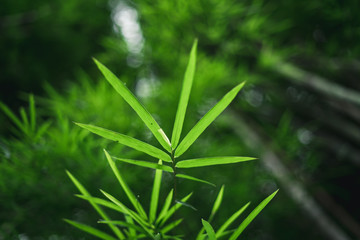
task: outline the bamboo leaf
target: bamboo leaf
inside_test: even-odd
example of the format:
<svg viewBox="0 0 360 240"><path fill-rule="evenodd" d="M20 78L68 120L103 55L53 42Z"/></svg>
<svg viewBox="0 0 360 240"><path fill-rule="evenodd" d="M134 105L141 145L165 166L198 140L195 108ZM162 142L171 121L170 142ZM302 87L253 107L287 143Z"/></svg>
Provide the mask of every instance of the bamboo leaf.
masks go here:
<svg viewBox="0 0 360 240"><path fill-rule="evenodd" d="M116 160L139 166L149 168L161 170L168 172L173 172L173 170L170 166L164 165L160 165L156 163L145 161L140 160L126 159L114 157L111 157L115 160Z"/></svg>
<svg viewBox="0 0 360 240"><path fill-rule="evenodd" d="M153 237L153 235L148 227L149 227L149 224L135 212L129 209L122 203L114 197L108 193L102 190L100 190L108 199L117 205L125 211L125 213L132 217L147 233L149 236Z"/></svg>
<svg viewBox="0 0 360 240"><path fill-rule="evenodd" d="M94 202L95 203L106 207L111 209L122 213L127 213L124 210L115 204L109 201L99 198L88 196L80 195L76 194L75 196L85 200Z"/></svg>
<svg viewBox="0 0 360 240"><path fill-rule="evenodd" d="M190 180L203 183L210 185L214 187L216 187L216 185L212 183L205 180L204 180L197 178L187 175L183 174L176 174L176 178L177 177Z"/></svg>
<svg viewBox="0 0 360 240"><path fill-rule="evenodd" d="M71 180L81 193L83 195L86 197L89 197L89 202L92 206L99 214L104 220L111 220L107 215L101 208L101 207L96 204L91 198L91 196L87 190L83 186L69 171L66 171L67 174ZM119 239L125 239L125 237L121 231L115 226L110 224L109 226Z"/></svg>
<svg viewBox="0 0 360 240"><path fill-rule="evenodd" d="M225 187L223 184L219 192L215 201L209 218L209 221L210 223L218 210L221 204L223 197L224 191L224 187Z"/></svg>
<svg viewBox="0 0 360 240"><path fill-rule="evenodd" d="M250 204L250 202L248 203L236 212L229 218L227 220L219 229L216 233L216 237L218 238L222 236L225 232L224 232L230 225L232 223L243 213Z"/></svg>
<svg viewBox="0 0 360 240"><path fill-rule="evenodd" d="M105 240L116 240L116 239L109 235L101 231L87 225L83 224L73 221L66 219L63 220L70 224L90 234Z"/></svg>
<svg viewBox="0 0 360 240"><path fill-rule="evenodd" d="M188 103L191 90L196 66L196 56L197 44L197 40L195 40L192 47L189 60L185 74L184 78L178 106L174 125L173 130L171 142L172 143L172 147L174 148L178 145L182 130L184 120Z"/></svg>
<svg viewBox="0 0 360 240"><path fill-rule="evenodd" d="M162 170L157 169L155 173L154 181L153 186L151 198L150 205L149 219L151 223L155 220L158 204L160 190L162 174ZM162 166L162 162L163 161L159 160L158 165Z"/></svg>
<svg viewBox="0 0 360 240"><path fill-rule="evenodd" d="M177 148L175 152L175 157L178 157L184 153L194 142L209 125L219 116L232 101L245 84L245 82L242 83L238 85L225 95L214 107L208 111L190 131L185 137L182 141Z"/></svg>
<svg viewBox="0 0 360 240"><path fill-rule="evenodd" d="M166 212L167 213L172 201L173 193L173 188L169 193L167 197L166 198L164 205L156 221L156 225L157 224L166 216Z"/></svg>
<svg viewBox="0 0 360 240"><path fill-rule="evenodd" d="M240 235L243 231L253 220L262 210L273 198L277 193L279 191L277 190L260 203L247 217L240 225L230 237L229 240L236 240Z"/></svg>
<svg viewBox="0 0 360 240"><path fill-rule="evenodd" d="M169 140L163 131L155 120L152 116L134 95L125 85L122 81L121 81L106 67L101 63L98 60L94 59L94 61L106 79L113 87L123 98L133 109L138 115L150 130L159 142L167 151L171 152L171 145Z"/></svg>
<svg viewBox="0 0 360 240"><path fill-rule="evenodd" d="M190 193L179 201L166 212L160 225L161 226L178 210L182 205L183 207L183 203L187 203L185 202L191 197L192 193Z"/></svg>
<svg viewBox="0 0 360 240"><path fill-rule="evenodd" d="M98 222L98 223L102 223L107 224L112 223L110 224L118 225L124 227L128 227L130 229L135 230L141 233L145 233L146 235L146 233L143 229L138 226L137 225L122 221L107 221L101 220L99 221Z"/></svg>
<svg viewBox="0 0 360 240"><path fill-rule="evenodd" d="M18 117L16 117L16 116L6 105L1 102L0 103L0 108L5 114L5 115L9 117L16 126L24 132L26 132L26 130Z"/></svg>
<svg viewBox="0 0 360 240"><path fill-rule="evenodd" d="M216 165L236 163L246 161L254 160L257 158L247 157L213 157L209 158L204 158L185 160L177 162L176 167L181 168L189 168L200 167Z"/></svg>
<svg viewBox="0 0 360 240"><path fill-rule="evenodd" d="M124 191L132 204L139 214L145 219L147 219L147 216L144 210L139 202L131 190L126 183L123 178L111 157L105 149L104 150L105 154L109 164L113 172Z"/></svg>
<svg viewBox="0 0 360 240"><path fill-rule="evenodd" d="M207 233L208 237L209 240L216 240L215 232L210 223L203 219L202 218L202 223Z"/></svg>
<svg viewBox="0 0 360 240"><path fill-rule="evenodd" d="M29 97L29 101L30 123L31 128L32 132L35 132L36 122L36 114L35 103L34 96L31 94Z"/></svg>
<svg viewBox="0 0 360 240"><path fill-rule="evenodd" d="M164 234L170 231L177 226L183 221L183 219L179 219L167 225L162 228L161 232Z"/></svg>
<svg viewBox="0 0 360 240"><path fill-rule="evenodd" d="M81 127L86 129L100 136L113 141L116 141L124 145L145 153L149 155L167 162L171 162L171 159L169 155L161 150L147 143L143 142L139 140L123 134L118 133L113 131L89 124L75 123L76 124Z"/></svg>

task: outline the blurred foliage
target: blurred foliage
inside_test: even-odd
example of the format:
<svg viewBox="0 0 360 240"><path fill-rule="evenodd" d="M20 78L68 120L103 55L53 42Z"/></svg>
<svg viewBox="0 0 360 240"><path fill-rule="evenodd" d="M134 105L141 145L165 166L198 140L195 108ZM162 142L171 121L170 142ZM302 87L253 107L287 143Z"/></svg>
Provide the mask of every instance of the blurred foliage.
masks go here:
<svg viewBox="0 0 360 240"><path fill-rule="evenodd" d="M36 94L38 128L47 122L52 123L39 139L34 140L10 130L11 122L0 113L1 132L7 132L1 137L0 172L0 239L15 238L19 233L45 240L51 235L78 239L82 235L61 221L64 216L87 223L95 222L88 207L72 197L75 189L67 179L64 168L71 170L95 194L99 186L112 186L111 177L100 147L107 146L111 153L133 157L134 152L98 138L79 129L71 121L91 123L131 135L152 143L156 142L126 104L102 81L94 81L99 75L91 61L91 56L95 56L119 76L139 96L168 135L172 127L181 84L189 50L194 38L199 38L199 54L194 84L184 125L184 135L216 101L236 83L247 80L248 84L231 108L246 119L292 172L295 179L302 183L330 217L351 236L357 235L341 218L349 217L358 224L360 214L357 205L359 199L355 194L360 183L357 173L360 165L359 136L360 109L358 99L360 88L358 81L360 47L357 43L360 36L359 2L330 0L306 2L298 1L235 1L231 0L159 1L123 1L120 6L136 9L145 43L139 54L141 64L128 66L130 53L125 38L113 31L111 22L117 2L73 0L69 2L35 2L3 1L0 10L1 100L16 109L18 105L18 91L40 93L45 82L46 94ZM244 233L244 239L327 239L318 228L284 191L280 191L276 199ZM241 205L251 198L256 203L277 188L278 182L260 163L252 162L235 168L223 167L208 167L205 174L211 182L228 185L223 206ZM259 152L244 147L245 139L241 139L220 118L194 145L184 157L226 155L242 155L259 156ZM184 194L194 190L193 203L201 207L196 213L189 209L184 213L194 217L182 226L191 233L201 225L200 218L206 216L218 189L179 182ZM151 170L139 173L130 167L126 177L142 197L147 194L144 174L152 174ZM322 190L344 211L340 215L327 205L328 201L320 194ZM219 224L230 215L233 208L223 207L218 214ZM191 174L201 176L204 172L193 170ZM64 85L70 78L73 83Z"/></svg>

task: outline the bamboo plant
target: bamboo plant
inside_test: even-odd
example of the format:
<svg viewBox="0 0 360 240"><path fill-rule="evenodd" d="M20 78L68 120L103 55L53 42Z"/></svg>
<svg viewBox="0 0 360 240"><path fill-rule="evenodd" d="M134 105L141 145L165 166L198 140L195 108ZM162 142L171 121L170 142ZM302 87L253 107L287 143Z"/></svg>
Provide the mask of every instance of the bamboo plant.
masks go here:
<svg viewBox="0 0 360 240"><path fill-rule="evenodd" d="M76 196L89 202L102 218L99 223L108 225L112 233L110 234L81 223L66 219L65 221L86 232L102 239L110 240L117 239L182 239L183 235L174 235L170 233L181 223L183 219L174 219L174 213L183 206L190 206L186 203L193 193L190 193L179 200L177 194L176 178L182 178L211 185L215 184L196 177L178 173L178 169L183 169L225 164L231 164L254 160L254 157L232 156L225 156L190 159L181 159L181 157L205 130L226 108L234 99L243 87L245 82L239 84L231 90L199 120L197 124L181 140L181 135L187 107L195 73L197 44L197 40L194 40L184 78L172 133L171 141L153 117L130 90L106 67L95 58L94 61L106 79L121 96L132 108L149 129L163 148L163 150L135 138L97 126L80 123L75 123L79 126L102 137L119 143L158 159L158 162L119 158L111 155L104 149L105 156L119 184L124 191L132 206L127 206L108 192L100 190L105 198L95 198L86 189L69 171L66 172L81 194ZM201 220L203 227L193 239L200 240L207 239L211 240L218 239L236 240L248 225L272 199L276 195L277 190L264 200L235 228L230 229L231 225L243 213L250 203L242 207L226 220L220 228L216 230L212 227L211 223L221 204L224 192L224 186L222 186L213 205L209 218ZM155 169L155 174L151 197L149 204L149 212L147 213L128 185L114 162L122 162L142 167ZM173 177L173 189L168 193L160 211L158 211L160 191L163 171L171 173ZM110 209L119 213L121 220L112 220L102 208Z"/></svg>

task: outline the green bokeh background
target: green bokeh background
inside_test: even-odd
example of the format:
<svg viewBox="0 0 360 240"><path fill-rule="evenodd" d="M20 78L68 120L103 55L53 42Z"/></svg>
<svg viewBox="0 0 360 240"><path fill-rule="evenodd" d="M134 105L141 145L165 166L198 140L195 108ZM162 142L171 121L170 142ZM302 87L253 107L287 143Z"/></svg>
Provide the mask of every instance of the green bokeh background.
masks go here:
<svg viewBox="0 0 360 240"><path fill-rule="evenodd" d="M102 228L96 223L99 218L87 203L73 196L77 191L66 175L65 169L71 171L95 196L100 196L99 187L125 200L105 160L102 148L117 156L145 160L150 158L133 150L100 138L76 126L73 122L91 123L126 134L159 146L154 138L134 112L103 78L92 62L91 57L96 57L113 71L141 100L167 134L171 134L182 81L191 46L196 37L199 41L196 73L182 136L232 87L245 80L247 84L225 113L206 130L183 157L190 158L224 155L256 156L259 160L241 164L190 170L185 172L216 183L216 188L183 180L179 182L179 195L195 192L190 202L198 211L184 208L181 215L188 218L176 232L186 234L185 239L191 239L201 227L201 218L207 218L216 195L222 184L226 184L223 204L214 222L214 228L218 227L234 212L250 200L252 208L273 191L280 187L279 193L242 235L243 239L358 239L360 216L358 189L360 185L359 171L360 161L360 112L359 57L360 21L358 1L235 1L231 0L157 1L128 1L78 0L49 2L40 0L30 2L3 0L0 9L0 100L17 113L22 106L27 110L29 92L35 95L37 118L36 131L28 133L21 132L4 113L0 112L0 239L93 239L61 220L67 218ZM118 164L120 169L141 202L147 207L154 171L123 164ZM163 200L172 186L171 176L164 174L162 193ZM315 205L309 205L293 192L299 185ZM286 170L286 179L278 175L279 167ZM47 129L39 136L35 136L39 129L48 124ZM269 156L275 156L279 165L274 165ZM320 208L322 217L316 217Z"/></svg>

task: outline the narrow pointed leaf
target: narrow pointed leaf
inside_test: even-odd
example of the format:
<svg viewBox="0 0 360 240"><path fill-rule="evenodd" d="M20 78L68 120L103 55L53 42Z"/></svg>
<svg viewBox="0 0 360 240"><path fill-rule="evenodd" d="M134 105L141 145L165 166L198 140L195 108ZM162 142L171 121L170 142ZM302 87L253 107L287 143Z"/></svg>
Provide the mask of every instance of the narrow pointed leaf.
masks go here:
<svg viewBox="0 0 360 240"><path fill-rule="evenodd" d="M145 219L147 219L147 216L144 210L138 200L133 193L126 183L123 178L111 157L105 149L104 150L105 154L109 164L112 170L118 181L121 186L132 204L139 214Z"/></svg>
<svg viewBox="0 0 360 240"><path fill-rule="evenodd" d="M209 218L209 222L211 222L219 208L221 204L223 197L224 191L224 187L225 187L223 184L219 192L215 201Z"/></svg>
<svg viewBox="0 0 360 240"><path fill-rule="evenodd" d="M23 124L25 127L27 133L29 133L30 128L29 127L29 123L27 115L25 110L22 106L20 109L20 114L22 118L23 122Z"/></svg>
<svg viewBox="0 0 360 240"><path fill-rule="evenodd" d="M69 171L66 171L67 174L71 180L81 193L83 195L86 197L92 198L91 197L91 196L87 190L83 186ZM104 220L111 220L107 215L102 209L102 208L95 203L95 202L90 199L88 201L92 206L99 214ZM121 231L115 226L111 224L109 226L119 239L125 239L125 237Z"/></svg>
<svg viewBox="0 0 360 240"><path fill-rule="evenodd" d="M121 208L115 204L109 201L99 198L88 196L80 195L76 194L75 196L88 201L91 201L97 204L111 209L122 213L126 213L126 211L125 211ZM105 220L103 221L107 221L109 220Z"/></svg>
<svg viewBox="0 0 360 240"><path fill-rule="evenodd" d="M155 173L154 181L153 186L151 198L150 205L149 219L151 223L155 220L156 216L160 191L161 182L162 174L162 170L157 169ZM158 165L162 166L162 162L163 161L159 160Z"/></svg>
<svg viewBox="0 0 360 240"><path fill-rule="evenodd" d="M195 70L196 64L196 58L197 40L195 40L192 47L189 60L185 74L184 78L178 106L174 125L173 130L171 142L172 143L172 147L174 148L178 145L182 130L184 120L188 103L191 90L194 77Z"/></svg>
<svg viewBox="0 0 360 240"><path fill-rule="evenodd" d="M232 101L245 84L245 82L242 83L238 85L225 95L214 107L208 111L190 131L185 137L182 141L177 148L175 152L175 156L178 157L184 153L194 142L209 125L219 116Z"/></svg>
<svg viewBox="0 0 360 240"><path fill-rule="evenodd" d="M262 210L273 198L277 193L279 191L277 190L260 203L247 217L240 225L236 230L230 237L229 240L236 240L240 235L243 231L253 220Z"/></svg>
<svg viewBox="0 0 360 240"><path fill-rule="evenodd" d="M149 225L143 218L133 211L129 209L122 203L114 197L108 193L102 190L100 191L111 201L117 205L121 208L130 216L146 231L149 236L153 237L153 233L152 235L150 228L149 230Z"/></svg>
<svg viewBox="0 0 360 240"><path fill-rule="evenodd" d="M133 228L129 226L128 228L129 234L130 237L134 237L135 240L136 238L136 230ZM126 222L130 224L135 225L133 220L130 216L125 214L125 216L124 214ZM142 231L144 230L140 228Z"/></svg>
<svg viewBox="0 0 360 240"><path fill-rule="evenodd" d="M201 167L208 166L225 164L229 164L247 161L254 160L257 158L247 157L212 157L210 158L204 158L194 159L179 161L176 165L177 168L188 168Z"/></svg>
<svg viewBox="0 0 360 240"><path fill-rule="evenodd" d="M112 223L110 224L118 225L124 227L128 227L130 229L135 230L141 233L145 233L146 235L146 233L143 229L138 226L137 225L122 221L106 221L100 220L102 221L98 221L98 223L102 223L107 224Z"/></svg>
<svg viewBox="0 0 360 240"><path fill-rule="evenodd" d="M162 221L161 222L160 226L163 226L166 221L182 206L184 205L180 203L177 203L169 209L165 214ZM185 203L186 203L187 200L191 197L192 193L189 194L180 200L180 202Z"/></svg>
<svg viewBox="0 0 360 240"><path fill-rule="evenodd" d="M101 231L87 225L83 224L73 221L66 219L63 220L70 224L92 235L100 238L106 240L116 240L116 239L109 235Z"/></svg>
<svg viewBox="0 0 360 240"><path fill-rule="evenodd" d="M167 213L172 201L173 193L173 188L169 193L166 199L163 207L156 221L157 224L165 217L166 213Z"/></svg>
<svg viewBox="0 0 360 240"><path fill-rule="evenodd" d="M36 122L36 116L35 103L34 96L31 94L29 97L29 105L30 119L30 123L32 132L35 132Z"/></svg>
<svg viewBox="0 0 360 240"><path fill-rule="evenodd" d="M26 132L26 130L20 120L6 105L1 102L0 103L0 109L4 112L7 117L9 117L16 126L24 132Z"/></svg>
<svg viewBox="0 0 360 240"><path fill-rule="evenodd" d="M147 143L143 142L139 140L123 134L118 133L113 131L89 124L75 123L76 124L81 127L86 129L100 136L110 140L119 142L119 143L145 153L156 158L160 159L164 161L171 162L171 159L169 155L161 150Z"/></svg>
<svg viewBox="0 0 360 240"><path fill-rule="evenodd" d="M210 223L203 219L202 218L202 223L208 236L208 239L211 240L216 240L215 232Z"/></svg>
<svg viewBox="0 0 360 240"><path fill-rule="evenodd" d="M250 204L250 202L248 203L236 212L229 218L227 220L219 229L216 233L216 237L218 238L222 236L224 232L231 224L232 223L243 213Z"/></svg>
<svg viewBox="0 0 360 240"><path fill-rule="evenodd" d="M139 166L149 168L161 170L172 173L173 171L173 169L169 166L165 165L161 165L156 163L145 161L140 160L126 159L114 157L111 157L115 160L116 160Z"/></svg>
<svg viewBox="0 0 360 240"><path fill-rule="evenodd" d="M183 219L179 219L167 225L162 228L161 232L164 234L170 231L177 226L183 221Z"/></svg>
<svg viewBox="0 0 360 240"><path fill-rule="evenodd" d="M214 187L216 187L216 185L212 183L205 180L204 180L197 178L187 175L183 174L176 174L176 177L190 180L203 183L210 185Z"/></svg>
<svg viewBox="0 0 360 240"><path fill-rule="evenodd" d="M171 146L170 142L165 134L158 124L152 116L134 95L125 85L122 81L121 81L106 67L101 63L94 58L94 61L106 79L113 87L123 98L133 109L138 115L150 130L158 141L167 151L171 152Z"/></svg>

